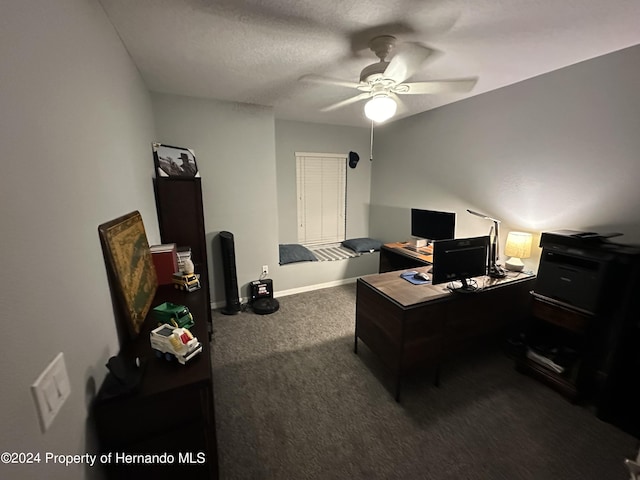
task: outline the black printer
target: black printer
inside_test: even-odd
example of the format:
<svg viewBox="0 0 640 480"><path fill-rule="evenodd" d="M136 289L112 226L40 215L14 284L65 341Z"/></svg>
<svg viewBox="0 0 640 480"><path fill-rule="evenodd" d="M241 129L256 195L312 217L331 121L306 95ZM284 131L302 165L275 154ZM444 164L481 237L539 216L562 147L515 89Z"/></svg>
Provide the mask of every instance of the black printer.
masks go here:
<svg viewBox="0 0 640 480"><path fill-rule="evenodd" d="M609 239L621 234L608 234L604 235L592 232L582 232L571 230L561 230L542 233L540 243L543 250L539 266L535 291L539 294L594 314L601 304L606 287L605 282L613 277L618 269L616 264L623 263L627 255L637 254L637 248L613 243Z"/></svg>

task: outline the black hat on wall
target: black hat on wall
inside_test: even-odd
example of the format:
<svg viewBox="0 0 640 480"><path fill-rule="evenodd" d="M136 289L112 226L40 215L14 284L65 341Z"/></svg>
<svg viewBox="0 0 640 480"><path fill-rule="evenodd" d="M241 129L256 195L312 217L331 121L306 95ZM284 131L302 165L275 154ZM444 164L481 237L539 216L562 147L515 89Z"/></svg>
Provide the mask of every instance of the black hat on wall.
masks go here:
<svg viewBox="0 0 640 480"><path fill-rule="evenodd" d="M354 168L356 168L357 164L359 160L359 156L356 152L350 151L349 154L349 167Z"/></svg>

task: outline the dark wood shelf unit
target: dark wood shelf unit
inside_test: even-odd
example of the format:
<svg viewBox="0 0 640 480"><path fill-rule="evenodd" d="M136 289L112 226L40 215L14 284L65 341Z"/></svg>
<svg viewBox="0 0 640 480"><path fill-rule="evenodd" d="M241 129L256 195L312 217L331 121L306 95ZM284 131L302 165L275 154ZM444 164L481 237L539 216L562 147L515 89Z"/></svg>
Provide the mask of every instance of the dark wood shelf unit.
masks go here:
<svg viewBox="0 0 640 480"><path fill-rule="evenodd" d="M152 303L152 308L166 301L187 306L193 315L196 324L190 329L202 345L202 353L185 365L157 357L150 344L150 331L158 325L149 311L139 335L121 346L118 356L131 366L137 357L142 361L144 372L136 389L126 394L118 391L118 380L109 372L97 395L92 411L101 451L105 453L173 455L170 463L162 461L137 463L113 462L107 468L108 477L116 479L165 478L218 479L218 463L211 352L212 319L202 195L201 179L192 177L158 177L153 180L161 243L176 243L178 247L190 247L196 274L200 275L201 288L191 293L180 291L169 285L160 285Z"/></svg>
<svg viewBox="0 0 640 480"><path fill-rule="evenodd" d="M589 327L594 319L594 315L584 311L570 307L531 291L530 316L526 330L530 348L535 344L545 341L549 341L559 348L570 348L577 353L573 361L559 362L566 369L560 373L547 366L528 357L526 353L517 359L517 366L520 371L531 375L552 388L573 402L579 401L581 393L588 387L586 383L593 374L591 364L583 358L588 358L590 350L589 339Z"/></svg>
<svg viewBox="0 0 640 480"><path fill-rule="evenodd" d="M201 178L197 177L159 177L154 179L154 188L161 241L165 243L176 243L178 247L191 247L192 259L196 268L196 272L207 276L207 254L202 193Z"/></svg>
<svg viewBox="0 0 640 480"><path fill-rule="evenodd" d="M197 177L158 177L153 179L160 235L162 243L176 243L178 248L183 247L190 247L195 270L200 276L204 283L209 284L207 247L203 205L201 178ZM208 304L211 305L211 297L208 287L205 292Z"/></svg>
<svg viewBox="0 0 640 480"><path fill-rule="evenodd" d="M149 463L139 464L114 461L106 466L109 478L120 479L154 478L159 479L187 476L194 479L218 479L218 462L210 345L208 339L208 326L211 314L205 291L207 287L206 282L202 289L189 293L180 292L169 285L160 286L154 299L153 306L167 301L188 306L194 317L195 323L191 330L201 343L203 348L202 353L185 365L157 357L151 347L149 337L150 331L158 325L150 313L145 320L139 336L122 347L119 356L130 366L138 357L143 364L144 372L140 383L134 392L120 395L114 394L114 385L118 382L109 372L93 404L93 415L100 445L100 451L104 453L139 454L172 454L175 460L171 463ZM198 463L198 452L203 454L204 463ZM191 458L194 463L184 462Z"/></svg>
<svg viewBox="0 0 640 480"><path fill-rule="evenodd" d="M557 373L551 369L531 360L523 359L517 366L518 370L529 375L546 384L568 399L573 402L577 401L578 397L578 388L577 390L575 379L568 379Z"/></svg>
<svg viewBox="0 0 640 480"><path fill-rule="evenodd" d="M604 239L581 235L571 231L542 233L541 243L542 253L535 289L531 292L530 313L523 330L526 345L516 361L517 369L539 380L574 402L593 404L599 411L603 411L603 397L611 400L609 407L620 400L612 394L612 381L620 378L619 371L624 368L619 349L624 340L623 332L629 329L630 322L637 322L638 302L632 302L637 296L640 251L637 247L612 243ZM552 360L564 352L572 352L574 356L564 354L556 363L566 367L562 374L528 357L526 353L529 348L537 352L549 352L548 358Z"/></svg>

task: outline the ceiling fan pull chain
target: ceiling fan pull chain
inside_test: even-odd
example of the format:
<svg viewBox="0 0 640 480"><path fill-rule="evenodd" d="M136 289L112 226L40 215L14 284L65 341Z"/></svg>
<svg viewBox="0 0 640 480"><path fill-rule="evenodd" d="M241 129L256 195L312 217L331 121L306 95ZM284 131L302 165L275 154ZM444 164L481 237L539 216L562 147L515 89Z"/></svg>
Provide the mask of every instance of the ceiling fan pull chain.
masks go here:
<svg viewBox="0 0 640 480"><path fill-rule="evenodd" d="M370 144L370 161L374 160L373 159L373 142L374 126L374 122L372 119L371 123L371 127Z"/></svg>

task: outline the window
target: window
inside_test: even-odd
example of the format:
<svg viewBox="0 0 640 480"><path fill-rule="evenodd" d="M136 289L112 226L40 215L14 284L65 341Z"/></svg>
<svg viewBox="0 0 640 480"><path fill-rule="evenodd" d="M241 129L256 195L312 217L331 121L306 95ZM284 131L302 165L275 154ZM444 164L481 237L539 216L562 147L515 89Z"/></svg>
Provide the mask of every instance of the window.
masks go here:
<svg viewBox="0 0 640 480"><path fill-rule="evenodd" d="M346 224L346 176L347 154L296 153L297 203L298 227L298 243L306 245L317 245L342 242L345 238Z"/></svg>

